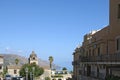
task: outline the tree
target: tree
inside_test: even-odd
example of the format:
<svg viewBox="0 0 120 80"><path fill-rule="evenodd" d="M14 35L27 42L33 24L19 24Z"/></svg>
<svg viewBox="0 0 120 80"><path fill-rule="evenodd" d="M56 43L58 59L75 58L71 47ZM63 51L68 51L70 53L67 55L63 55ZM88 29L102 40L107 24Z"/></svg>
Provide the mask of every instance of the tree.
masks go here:
<svg viewBox="0 0 120 80"><path fill-rule="evenodd" d="M51 80L50 77L45 77L45 80Z"/></svg>
<svg viewBox="0 0 120 80"><path fill-rule="evenodd" d="M19 62L19 59L17 57L15 60L15 61L16 66Z"/></svg>
<svg viewBox="0 0 120 80"><path fill-rule="evenodd" d="M4 67L3 70L2 76L4 77L6 74L8 72L6 67Z"/></svg>
<svg viewBox="0 0 120 80"><path fill-rule="evenodd" d="M119 76L110 75L106 76L106 79L104 80L120 80L120 77Z"/></svg>
<svg viewBox="0 0 120 80"><path fill-rule="evenodd" d="M38 77L44 73L44 69L41 67L40 67L37 65L33 63L31 64L24 64L21 69L19 73L20 73L21 76L25 77L26 75L26 68L29 70L27 72L28 76L28 80L30 80L31 74L30 76L31 72L34 76L34 77ZM34 67L34 71L33 69Z"/></svg>
<svg viewBox="0 0 120 80"><path fill-rule="evenodd" d="M52 56L49 56L50 67L52 70L52 66L53 58Z"/></svg>
<svg viewBox="0 0 120 80"><path fill-rule="evenodd" d="M64 74L67 74L67 68L66 67L62 67L64 68L62 69Z"/></svg>
<svg viewBox="0 0 120 80"><path fill-rule="evenodd" d="M62 70L64 71L67 70L66 66L65 68L64 66Z"/></svg>

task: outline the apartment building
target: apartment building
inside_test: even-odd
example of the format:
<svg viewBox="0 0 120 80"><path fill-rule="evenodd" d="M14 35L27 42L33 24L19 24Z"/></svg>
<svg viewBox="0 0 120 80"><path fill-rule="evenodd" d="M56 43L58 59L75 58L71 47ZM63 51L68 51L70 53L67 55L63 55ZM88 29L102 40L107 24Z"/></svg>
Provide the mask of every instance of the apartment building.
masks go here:
<svg viewBox="0 0 120 80"><path fill-rule="evenodd" d="M0 55L0 79L2 79L3 75L2 76L3 72L3 67L4 69L3 65L4 61L4 57Z"/></svg>
<svg viewBox="0 0 120 80"><path fill-rule="evenodd" d="M84 36L84 40L81 46L82 47L76 48L76 49L73 55L74 57L73 65L74 69L74 74L73 76L74 80L80 80L81 76L85 76L98 79L103 79L103 80L109 75L120 76L120 0L110 0L110 16L109 25L100 30L94 31L93 31L89 33Z"/></svg>
<svg viewBox="0 0 120 80"><path fill-rule="evenodd" d="M80 46L78 46L75 50L73 54L73 57L74 61L72 62L73 68L73 79L76 80L80 80L81 75L82 71L82 66L80 62L81 58L82 54L83 56L82 51L82 47Z"/></svg>

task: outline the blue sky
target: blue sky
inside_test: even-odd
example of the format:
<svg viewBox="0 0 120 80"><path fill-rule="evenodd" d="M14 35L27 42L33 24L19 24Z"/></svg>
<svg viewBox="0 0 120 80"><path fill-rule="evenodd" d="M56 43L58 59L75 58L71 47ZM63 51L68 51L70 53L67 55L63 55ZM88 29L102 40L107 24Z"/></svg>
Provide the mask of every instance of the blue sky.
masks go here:
<svg viewBox="0 0 120 80"><path fill-rule="evenodd" d="M48 60L49 55L54 57L54 63L59 65L63 67L68 67L66 68L72 69L72 64L71 66L72 58L72 54L77 45L82 44L83 38L84 35L92 30L97 30L102 28L108 25L109 23L109 0L0 0L0 53L12 53L21 55L26 57L30 57L29 56L33 49L34 50L38 56L40 58L44 60Z"/></svg>

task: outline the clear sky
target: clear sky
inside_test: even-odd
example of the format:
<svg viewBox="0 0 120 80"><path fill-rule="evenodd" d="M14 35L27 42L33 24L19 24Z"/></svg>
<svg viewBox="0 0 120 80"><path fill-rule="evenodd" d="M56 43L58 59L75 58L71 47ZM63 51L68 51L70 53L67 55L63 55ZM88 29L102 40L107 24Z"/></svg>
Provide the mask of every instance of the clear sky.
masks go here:
<svg viewBox="0 0 120 80"><path fill-rule="evenodd" d="M77 46L77 45L82 44L83 38L84 35L92 30L97 30L102 28L108 25L109 23L109 0L0 0L0 53L15 53L26 57L30 57L29 56L33 49L34 50L39 58L43 59L44 60L48 60L49 55L54 57L54 63L59 65L63 67L68 67L66 68L72 69L72 67L71 63L73 59L72 55L74 50Z"/></svg>

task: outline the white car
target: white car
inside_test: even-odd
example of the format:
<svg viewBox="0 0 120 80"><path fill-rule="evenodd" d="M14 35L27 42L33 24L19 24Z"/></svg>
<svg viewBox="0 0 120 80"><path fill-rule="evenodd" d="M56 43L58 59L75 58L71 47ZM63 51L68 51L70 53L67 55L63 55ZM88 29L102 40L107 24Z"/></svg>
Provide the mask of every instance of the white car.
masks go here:
<svg viewBox="0 0 120 80"><path fill-rule="evenodd" d="M5 80L12 80L12 79L11 75L6 75L5 78Z"/></svg>

